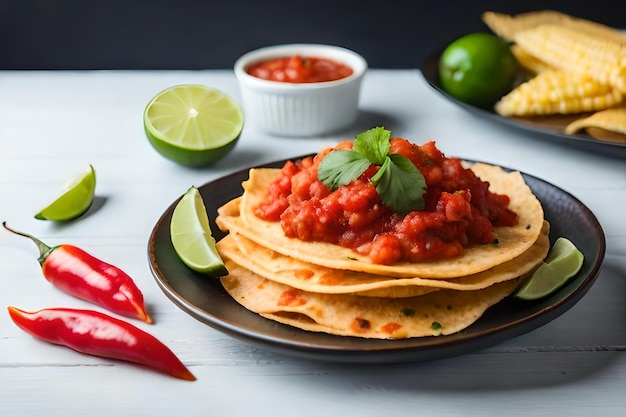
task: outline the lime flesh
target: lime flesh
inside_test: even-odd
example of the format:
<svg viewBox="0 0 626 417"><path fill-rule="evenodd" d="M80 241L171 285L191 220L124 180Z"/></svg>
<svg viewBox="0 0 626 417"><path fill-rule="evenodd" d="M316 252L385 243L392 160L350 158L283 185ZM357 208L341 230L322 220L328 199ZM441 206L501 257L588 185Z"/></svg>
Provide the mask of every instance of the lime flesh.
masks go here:
<svg viewBox="0 0 626 417"><path fill-rule="evenodd" d="M557 238L557 240L545 260L514 294L516 298L527 300L532 300L546 297L561 287L571 278L576 275L582 266L584 258L583 254L576 247L572 242L565 238Z"/></svg>
<svg viewBox="0 0 626 417"><path fill-rule="evenodd" d="M65 185L63 193L51 203L36 214L34 217L39 220L66 221L74 219L82 215L88 210L92 203L94 198L96 182L96 175L93 166L89 164L89 167L83 170L70 179Z"/></svg>
<svg viewBox="0 0 626 417"><path fill-rule="evenodd" d="M190 187L177 204L173 212L170 225L170 233L173 246L179 258L190 268L195 271L211 276L217 277L227 275L228 272L216 248L215 241L212 234L205 206L201 195L196 187Z"/></svg>
<svg viewBox="0 0 626 417"><path fill-rule="evenodd" d="M144 129L151 144L161 155L179 164L194 167L208 165L222 158L233 149L242 132L244 120L243 113L240 107L231 97L220 91L203 85L176 85L160 92L146 106L143 117Z"/></svg>

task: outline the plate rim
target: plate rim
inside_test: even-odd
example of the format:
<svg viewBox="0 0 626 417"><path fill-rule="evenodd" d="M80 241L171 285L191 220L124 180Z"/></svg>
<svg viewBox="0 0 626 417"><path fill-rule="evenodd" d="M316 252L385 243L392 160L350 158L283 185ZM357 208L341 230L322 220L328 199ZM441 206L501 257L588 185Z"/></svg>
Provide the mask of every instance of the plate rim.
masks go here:
<svg viewBox="0 0 626 417"><path fill-rule="evenodd" d="M172 202L161 215L150 233L148 244L148 258L150 270L160 289L176 306L200 322L232 337L264 349L307 359L361 363L385 363L408 362L437 359L458 355L458 347L471 342L472 346L466 353L479 349L489 347L538 328L557 318L576 304L594 284L598 276L605 257L606 241L604 232L598 220L588 207L572 194L549 182L518 170L502 167L505 171L519 171L525 179L551 189L575 203L576 207L585 211L598 237L598 250L589 272L574 289L555 303L538 308L534 313L489 328L474 335L470 330L475 323L468 327L469 331L464 330L451 335L393 340L366 339L309 332L269 320L245 309L229 296L216 279L227 302L244 310L244 314L258 317L282 328L288 328L289 333L306 335L305 339L315 339L317 335L321 339L354 340L358 343L367 345L367 349L350 349L341 345L323 344L312 344L302 341L264 334L238 325L207 311L190 301L178 291L160 269L155 254L158 235L182 195ZM279 167L287 161L299 159L309 155L303 155L275 161L242 169L214 179L198 187L202 195L208 188L235 181L240 182L252 168ZM214 228L214 215L209 212L209 219ZM460 158L469 162L482 162L470 159ZM511 300L523 304L528 302Z"/></svg>
<svg viewBox="0 0 626 417"><path fill-rule="evenodd" d="M598 140L588 135L580 133L570 134L522 123L513 118L509 118L501 116L494 112L461 101L453 97L442 89L438 81L438 61L445 48L439 48L429 55L424 60L419 68L422 77L433 90L449 101L469 112L502 125L515 128L527 133L549 137L555 142L561 144L566 142L576 147L581 147L602 154L622 159L626 158L626 143L621 143Z"/></svg>

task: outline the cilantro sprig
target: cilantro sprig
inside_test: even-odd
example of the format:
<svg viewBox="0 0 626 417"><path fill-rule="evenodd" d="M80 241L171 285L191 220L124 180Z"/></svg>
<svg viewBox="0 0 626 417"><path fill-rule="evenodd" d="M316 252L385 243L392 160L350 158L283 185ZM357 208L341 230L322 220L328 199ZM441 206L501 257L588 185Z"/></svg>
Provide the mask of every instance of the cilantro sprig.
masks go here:
<svg viewBox="0 0 626 417"><path fill-rule="evenodd" d="M326 155L318 167L318 179L333 191L342 186L348 184L359 177L370 165L380 166L378 170L370 179L384 204L396 213L404 213L415 210L422 210L425 204L423 197L426 190L426 182L422 174L409 159L399 154L390 154L390 144L391 132L381 127L377 127L357 135L353 144L353 150L335 150Z"/></svg>

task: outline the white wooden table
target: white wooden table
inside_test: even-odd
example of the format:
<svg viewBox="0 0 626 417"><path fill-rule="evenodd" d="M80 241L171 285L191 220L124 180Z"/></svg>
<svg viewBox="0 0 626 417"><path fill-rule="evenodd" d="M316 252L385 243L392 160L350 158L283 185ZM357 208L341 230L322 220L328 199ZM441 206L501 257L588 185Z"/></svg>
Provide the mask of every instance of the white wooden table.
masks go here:
<svg viewBox="0 0 626 417"><path fill-rule="evenodd" d="M626 169L625 160L586 152L544 140L477 118L443 99L429 89L417 70L388 71L370 70L364 82L361 103L363 116L349 132L318 139L290 139L265 136L247 125L234 152L213 167L193 170L178 166L162 158L150 147L143 133L142 112L149 99L161 89L180 83L205 83L241 99L232 71L158 72L0 72L0 218L13 227L35 234L49 244L70 243L77 245L129 272L143 291L155 325L137 324L167 344L199 379L193 383L181 381L138 366L87 356L36 340L13 325L5 310L9 304L28 310L57 306L94 308L55 289L42 278L34 244L0 230L0 415L5 416L245 416L399 415L460 416L626 416ZM537 330L488 349L438 361L378 366L323 363L279 355L245 344L204 325L179 309L161 292L150 272L147 257L147 239L161 213L192 184L199 185L244 167L313 152L376 125L383 125L396 134L419 144L432 139L448 154L500 164L540 177L572 193L595 213L606 233L606 261L595 285L580 302L559 318ZM34 220L33 215L54 196L65 180L91 162L98 173L97 196L104 202L98 211L76 222L60 225Z"/></svg>

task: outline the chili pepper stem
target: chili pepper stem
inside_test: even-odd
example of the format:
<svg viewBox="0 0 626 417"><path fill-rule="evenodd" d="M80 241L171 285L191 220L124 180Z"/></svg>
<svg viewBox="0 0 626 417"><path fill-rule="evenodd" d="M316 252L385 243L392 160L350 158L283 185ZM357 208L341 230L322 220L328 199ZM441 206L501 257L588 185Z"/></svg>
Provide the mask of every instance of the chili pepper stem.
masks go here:
<svg viewBox="0 0 626 417"><path fill-rule="evenodd" d="M13 229L6 225L6 221L3 221L2 224L5 229L14 234L28 238L34 242L37 246L40 253L40 258L39 256L38 260L42 265L50 251L52 251L54 248L46 244L36 237L32 235L19 231Z"/></svg>
<svg viewBox="0 0 626 417"><path fill-rule="evenodd" d="M25 237L31 239L37 246L39 250L40 254L40 263L53 248L49 246L34 236L26 233L15 230L6 225L6 221L3 221L2 224L5 229L17 235Z"/></svg>

